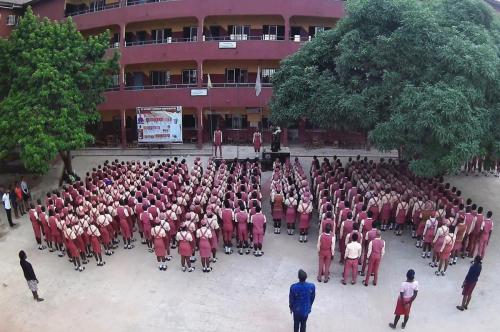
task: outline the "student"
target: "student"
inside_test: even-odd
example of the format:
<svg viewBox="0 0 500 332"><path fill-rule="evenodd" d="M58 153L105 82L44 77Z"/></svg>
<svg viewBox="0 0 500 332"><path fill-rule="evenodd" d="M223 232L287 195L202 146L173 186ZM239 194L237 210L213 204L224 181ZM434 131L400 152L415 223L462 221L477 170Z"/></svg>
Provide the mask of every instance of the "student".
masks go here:
<svg viewBox="0 0 500 332"><path fill-rule="evenodd" d="M167 235L166 230L161 226L159 222L155 222L154 226L151 229L151 236L153 240L154 244L154 251L157 258L158 266L160 271L167 271L166 258L166 246L164 240ZM158 219L155 220L158 221Z"/></svg>
<svg viewBox="0 0 500 332"><path fill-rule="evenodd" d="M41 250L45 249L46 247L42 245L42 237L41 239L42 231L42 227L39 216L35 209L35 207L32 203L30 206L30 210L28 212L29 218L31 222L35 237L36 241L38 245L38 249Z"/></svg>
<svg viewBox="0 0 500 332"><path fill-rule="evenodd" d="M463 289L462 293L463 297L462 304L456 307L459 311L467 310L471 299L472 293L474 289L482 270L482 260L481 256L477 255L474 260L474 262L469 269L469 270L462 285L462 289Z"/></svg>
<svg viewBox="0 0 500 332"><path fill-rule="evenodd" d="M214 150L214 154L216 158L217 156L217 150L219 149L220 154L220 158L222 158L222 140L223 142L222 132L218 126L215 132L214 133L213 140Z"/></svg>
<svg viewBox="0 0 500 332"><path fill-rule="evenodd" d="M449 263L449 259L454 247L455 241L455 233L454 235L455 227L450 225L449 233L447 233L442 244L441 248L438 248L439 264L438 270L434 273L438 276L440 275L445 276Z"/></svg>
<svg viewBox="0 0 500 332"><path fill-rule="evenodd" d="M237 239L238 237L238 253L243 256L243 251L245 248L245 253L249 255L250 251L248 244L248 229L249 215L245 208L243 201L239 201L239 211L235 215L235 220L237 224L238 234Z"/></svg>
<svg viewBox="0 0 500 332"><path fill-rule="evenodd" d="M262 247L263 239L266 229L266 219L265 215L261 211L260 205L255 208L256 212L251 218L250 221L252 223L253 227L254 256L259 257L263 255Z"/></svg>
<svg viewBox="0 0 500 332"><path fill-rule="evenodd" d="M193 272L195 269L195 267L191 266L190 257L192 253L192 248L191 243L194 239L192 238L191 233L187 231L187 226L184 222L181 227L179 232L177 233L176 238L178 242L178 248L179 254L181 257L182 272L186 272L184 271ZM185 267L187 263L187 268Z"/></svg>
<svg viewBox="0 0 500 332"><path fill-rule="evenodd" d="M350 243L348 243L345 249L345 257L343 278L341 281L343 285L346 285L346 280L350 271L351 274L351 280L352 278L351 284L355 284L357 280L357 268L359 259L361 256L361 245L358 241L358 233L353 233L350 239Z"/></svg>
<svg viewBox="0 0 500 332"><path fill-rule="evenodd" d="M333 258L335 251L335 236L332 232L332 227L330 224L326 224L324 232L322 232L318 238L317 248L318 252L319 259L318 274L317 278L318 282L322 282L322 277L324 277L323 281L326 283L329 281L329 277L330 273L329 271L331 262Z"/></svg>
<svg viewBox="0 0 500 332"><path fill-rule="evenodd" d="M103 266L107 263L103 261L102 256L101 238L101 234L98 228L95 224L96 223L91 223L87 229L87 234L90 238L91 248L92 246L92 252L96 260L97 264L97 266Z"/></svg>
<svg viewBox="0 0 500 332"><path fill-rule="evenodd" d="M404 329L408 321L411 308L413 302L416 298L418 293L418 281L415 281L415 272L413 269L409 269L406 275L407 280L401 284L400 290L400 294L398 298L397 305L394 313L395 315L394 322L388 325L393 329L395 329L402 314L405 317L401 327Z"/></svg>
<svg viewBox="0 0 500 332"><path fill-rule="evenodd" d="M212 233L209 227L207 227L207 219L201 219L201 226L196 232L196 236L199 241L199 251L204 274L212 271L212 267L210 265L210 258L212 249L211 244Z"/></svg>
<svg viewBox="0 0 500 332"><path fill-rule="evenodd" d="M257 157L260 152L261 147L262 143L262 137L260 132L258 128L256 128L254 133L253 136L252 143L253 141L254 151Z"/></svg>
<svg viewBox="0 0 500 332"><path fill-rule="evenodd" d="M377 229L376 232L376 238L370 241L368 245L368 250L367 254L368 262L368 271L364 280L363 283L366 286L368 286L370 276L373 274L374 276L373 285L375 286L377 285L379 264L380 264L381 259L385 253L385 241L381 239L381 231Z"/></svg>
<svg viewBox="0 0 500 332"><path fill-rule="evenodd" d="M29 288L32 292L34 298L37 302L41 302L45 300L44 299L39 297L38 292L38 284L39 282L36 276L31 264L27 261L27 257L26 253L22 250L19 252L20 264L21 265L23 272L24 276L27 282Z"/></svg>

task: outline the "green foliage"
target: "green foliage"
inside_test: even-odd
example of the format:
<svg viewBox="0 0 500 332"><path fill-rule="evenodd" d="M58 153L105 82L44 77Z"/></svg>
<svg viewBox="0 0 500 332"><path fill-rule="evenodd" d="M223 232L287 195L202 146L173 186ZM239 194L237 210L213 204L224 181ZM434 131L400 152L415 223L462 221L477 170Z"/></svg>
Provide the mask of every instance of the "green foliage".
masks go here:
<svg viewBox="0 0 500 332"><path fill-rule="evenodd" d="M488 155L489 159L500 156L500 82L500 21L498 16L481 0L435 0L431 1L409 0L351 0L346 2L347 16L340 20L335 28L317 37L292 56L284 60L273 78L273 96L271 100L271 121L284 124L306 117L323 128L339 128L368 132L371 142L381 150L402 149L403 157L410 161L411 170L421 176L434 176L457 168L474 155Z"/></svg>
<svg viewBox="0 0 500 332"><path fill-rule="evenodd" d="M109 32L86 39L78 32L70 17L64 22L54 22L47 19L39 20L29 7L18 26L13 32L8 41L0 41L0 69L2 73L0 80L0 151L4 153L19 148L21 158L28 170L41 173L48 170L50 162L59 154L82 147L93 140L92 136L86 132L86 126L99 120L97 105L103 101L102 93L111 83L111 74L118 72L118 54L107 60L104 56L109 44Z"/></svg>

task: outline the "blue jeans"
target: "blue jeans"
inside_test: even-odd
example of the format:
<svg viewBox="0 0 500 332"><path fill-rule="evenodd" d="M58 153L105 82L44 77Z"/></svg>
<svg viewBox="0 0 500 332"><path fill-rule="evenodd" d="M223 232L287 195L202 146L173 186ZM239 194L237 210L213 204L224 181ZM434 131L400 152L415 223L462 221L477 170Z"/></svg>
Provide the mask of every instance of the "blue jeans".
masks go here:
<svg viewBox="0 0 500 332"><path fill-rule="evenodd" d="M306 332L306 324L308 316L309 315L301 316L303 315L293 314L294 324L294 332Z"/></svg>

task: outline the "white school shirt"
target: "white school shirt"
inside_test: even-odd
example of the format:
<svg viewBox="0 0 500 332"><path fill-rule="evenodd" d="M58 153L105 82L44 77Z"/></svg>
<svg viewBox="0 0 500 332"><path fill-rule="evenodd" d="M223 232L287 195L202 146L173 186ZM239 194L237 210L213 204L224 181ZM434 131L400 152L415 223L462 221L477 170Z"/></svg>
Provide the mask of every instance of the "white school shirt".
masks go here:
<svg viewBox="0 0 500 332"><path fill-rule="evenodd" d="M9 193L4 193L3 197L2 198L4 204L4 208L7 210L12 208L11 207L10 197Z"/></svg>
<svg viewBox="0 0 500 332"><path fill-rule="evenodd" d="M403 293L403 297L406 298L411 298L414 294L414 292L419 290L418 287L418 281L409 282L405 281L401 283L400 293Z"/></svg>

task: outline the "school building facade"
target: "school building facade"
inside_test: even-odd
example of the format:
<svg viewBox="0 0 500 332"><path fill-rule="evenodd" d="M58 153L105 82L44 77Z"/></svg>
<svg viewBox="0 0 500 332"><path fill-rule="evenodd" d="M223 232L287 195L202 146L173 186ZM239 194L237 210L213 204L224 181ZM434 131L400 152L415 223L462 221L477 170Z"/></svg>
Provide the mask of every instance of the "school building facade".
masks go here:
<svg viewBox="0 0 500 332"><path fill-rule="evenodd" d="M55 20L63 20L70 16L85 37L109 30L111 34L109 52L120 51L120 72L114 79L114 86L105 92L105 102L98 107L103 119L98 126L90 129L96 136L98 144L126 146L137 143L136 108L151 106L183 106L183 137L185 142L196 142L200 147L203 142L210 142L214 130L218 127L222 129L226 143L248 143L256 126L263 129L265 142L269 139L269 110L267 106L272 94L271 78L281 60L292 54L322 31L331 29L344 14L344 0L258 0L246 1L222 0L0 0L0 38L8 35L28 4L37 15ZM333 144L347 146L364 146L366 139L364 134L324 131L314 127L304 119L283 130L283 144L295 143L310 144ZM262 88L260 96L256 96L255 85L259 68ZM208 74L213 85L207 90Z"/></svg>

